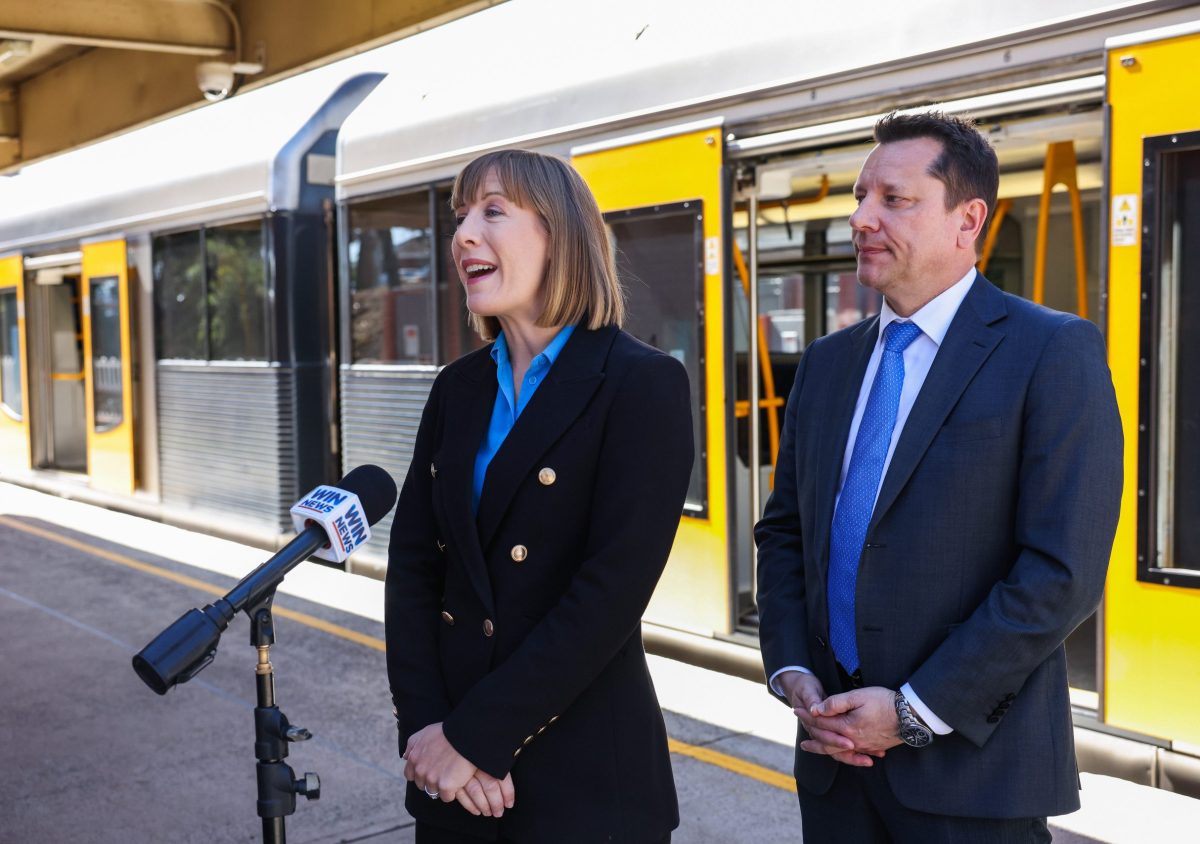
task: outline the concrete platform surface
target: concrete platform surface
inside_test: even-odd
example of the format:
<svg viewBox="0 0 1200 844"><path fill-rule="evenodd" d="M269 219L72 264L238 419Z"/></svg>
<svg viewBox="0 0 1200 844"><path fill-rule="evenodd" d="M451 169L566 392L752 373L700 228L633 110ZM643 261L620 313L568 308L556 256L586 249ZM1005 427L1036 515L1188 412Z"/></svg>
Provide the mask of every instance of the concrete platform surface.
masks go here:
<svg viewBox="0 0 1200 844"><path fill-rule="evenodd" d="M261 841L254 805L253 730L253 656L243 615L225 632L216 661L197 678L159 698L134 677L128 658L183 611L207 603L271 555L265 551L0 483L0 795L0 844ZM413 841L411 822L398 803L403 783L388 698L382 649L383 583L303 563L280 586L276 614L279 642L272 652L281 709L315 733L313 741L293 746L289 761L299 774L311 769L322 774L323 795L317 803L300 802L287 827L291 844ZM654 656L649 661L671 737L682 819L675 844L801 841L799 812L790 775L796 720L758 684ZM1051 821L1058 844L1168 844L1200 841L1200 801L1106 777L1083 775L1082 810Z"/></svg>

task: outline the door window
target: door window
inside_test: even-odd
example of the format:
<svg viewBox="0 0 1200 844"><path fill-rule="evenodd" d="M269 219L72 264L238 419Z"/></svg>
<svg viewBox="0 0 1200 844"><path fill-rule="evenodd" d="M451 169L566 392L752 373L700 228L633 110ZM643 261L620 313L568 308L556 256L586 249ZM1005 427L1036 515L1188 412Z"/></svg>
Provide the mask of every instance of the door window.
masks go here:
<svg viewBox="0 0 1200 844"><path fill-rule="evenodd" d="M1140 413L1139 487L1148 493L1139 497L1139 579L1173 585L1200 586L1200 246L1200 132L1145 139L1144 143L1145 179L1143 187L1146 218L1142 242L1143 290L1148 294L1143 300L1142 358L1152 372L1143 378Z"/></svg>
<svg viewBox="0 0 1200 844"><path fill-rule="evenodd" d="M694 462L684 510L695 516L707 510L707 455L704 450L704 373L702 293L704 280L702 210L700 202L685 202L645 209L617 212L605 216L615 249L617 269L627 297L626 330L639 339L673 356L686 366L691 386L693 434L697 458Z"/></svg>
<svg viewBox="0 0 1200 844"><path fill-rule="evenodd" d="M119 278L113 276L89 279L90 297L92 369L94 431L99 432L110 430L120 425L123 420L123 396Z"/></svg>
<svg viewBox="0 0 1200 844"><path fill-rule="evenodd" d="M0 404L8 414L19 419L23 416L23 397L21 377L21 356L17 307L17 292L15 288L0 291Z"/></svg>

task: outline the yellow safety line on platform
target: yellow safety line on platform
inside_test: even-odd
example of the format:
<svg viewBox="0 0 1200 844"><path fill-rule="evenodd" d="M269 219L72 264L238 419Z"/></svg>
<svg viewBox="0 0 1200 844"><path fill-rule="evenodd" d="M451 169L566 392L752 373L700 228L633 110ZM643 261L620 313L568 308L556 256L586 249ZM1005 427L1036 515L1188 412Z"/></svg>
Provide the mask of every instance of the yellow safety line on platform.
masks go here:
<svg viewBox="0 0 1200 844"><path fill-rule="evenodd" d="M668 747L671 752L722 768L783 790L795 793L797 789L795 779L791 776L709 748L688 744L668 737Z"/></svg>
<svg viewBox="0 0 1200 844"><path fill-rule="evenodd" d="M201 580L152 565L115 552L104 550L74 539L0 515L1 524L124 566L211 594L224 595L226 590ZM792 793L796 792L795 780L791 776L706 747L691 745L673 738L667 738L670 752L689 757ZM378 638L352 630L305 613L273 607L274 614L379 651L385 651L385 642Z"/></svg>
<svg viewBox="0 0 1200 844"><path fill-rule="evenodd" d="M218 596L224 595L228 591L210 583L136 560L127 556L97 548L86 543L56 534L38 527L27 525L5 516L0 516L0 523L8 526L145 573L153 575ZM385 648L385 643L379 639L324 620L308 614L275 606L272 610L274 615L292 620L333 635L382 652Z"/></svg>

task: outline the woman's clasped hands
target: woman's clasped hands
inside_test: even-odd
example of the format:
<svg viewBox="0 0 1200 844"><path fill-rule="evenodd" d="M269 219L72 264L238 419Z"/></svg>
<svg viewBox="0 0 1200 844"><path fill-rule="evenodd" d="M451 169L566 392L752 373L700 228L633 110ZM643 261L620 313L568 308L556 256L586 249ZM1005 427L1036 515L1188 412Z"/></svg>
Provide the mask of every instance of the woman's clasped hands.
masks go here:
<svg viewBox="0 0 1200 844"><path fill-rule="evenodd" d="M456 801L471 814L499 818L506 808L512 808L515 801L515 791L511 775L498 779L479 769L457 751L444 736L441 722L427 726L409 737L403 757L406 761L404 776L424 790L430 797L448 803Z"/></svg>

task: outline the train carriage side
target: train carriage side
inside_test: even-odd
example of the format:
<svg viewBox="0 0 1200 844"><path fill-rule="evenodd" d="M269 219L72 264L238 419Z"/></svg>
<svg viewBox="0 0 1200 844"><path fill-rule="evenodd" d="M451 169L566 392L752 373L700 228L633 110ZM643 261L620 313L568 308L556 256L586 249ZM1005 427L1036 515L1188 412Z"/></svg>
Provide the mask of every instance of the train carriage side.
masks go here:
<svg viewBox="0 0 1200 844"><path fill-rule="evenodd" d="M734 137L728 144L741 188L733 204L731 222L737 268L733 297L737 442L735 456L739 488L755 491L759 508L769 493L782 420L782 407L803 348L818 337L879 312L879 295L857 284L849 217L855 206L851 188L871 145L870 126L892 108L925 108L921 102L879 99L874 113L791 130ZM990 239L982 246L978 268L1001 289L1099 321L1104 297L1100 264L1099 222L1102 204L1103 75L1089 74L1039 84L975 93L964 79L942 89L941 110L975 117L996 148L1001 170L998 202ZM1101 671L1094 618L1071 637L1072 684L1076 701L1090 709L1096 706ZM739 588L736 622L741 629L752 629L756 620L752 589L754 560L748 517L739 524L735 559ZM757 384L748 376L753 352Z"/></svg>
<svg viewBox="0 0 1200 844"><path fill-rule="evenodd" d="M1109 336L1110 360L1124 425L1126 452L1122 514L1107 585L1104 641L1107 655L1102 717L1106 725L1153 738L1136 762L1156 783L1200 794L1200 724L1195 705L1200 695L1200 544L1200 458L1195 435L1200 425L1200 131L1200 104L1194 95L1195 68L1200 61L1199 21L1113 39L1107 44L1107 104L1110 114L1107 254L1110 300Z"/></svg>
<svg viewBox="0 0 1200 844"><path fill-rule="evenodd" d="M749 19L734 40L695 23L709 11L701 3L690 20L657 20L648 28L632 27L643 14L619 2L577 22L596 35L570 46L539 43L520 22L537 4L496 8L472 19L482 29L508 22L519 67L501 63L464 81L392 78L351 117L339 151L338 197L342 211L344 336L356 335L349 319L385 328L385 351L364 341L342 361L344 455L387 447L393 473L403 475L420 404L435 371L474 343L424 342L425 335L462 337L464 315L446 253L445 189L456 171L481 150L519 145L568 157L589 182L602 205L631 296L631 330L685 361L693 382L698 458L675 549L643 625L649 647L755 677L760 671L755 651L754 556L749 530L769 493L783 407L799 357L812 339L877 311L880 302L856 284L847 218L854 204L849 190L870 146L870 125L885 111L934 105L976 117L994 142L1001 160L1001 201L979 265L1001 288L1094 320L1117 341L1127 318L1106 287L1107 170L1104 42L1108 37L1195 19L1195 9L1171 3L1059 8L1053 21L1038 4L1013 3L976 17L947 8L962 25L944 39L913 15L863 14L852 32L833 17L813 16L804 32ZM1067 645L1077 720L1101 739L1080 743L1086 767L1149 781L1166 769L1152 758L1168 741L1186 710L1179 698L1161 721L1147 702L1116 690L1133 627L1113 592L1104 608L1073 634ZM1144 713L1123 745L1106 744L1124 711ZM1191 654L1182 615L1172 615L1170 654ZM465 23L441 45L431 33L429 60L472 35ZM383 408L395 408L407 430L381 430ZM845 45L870 45L848 61ZM640 36L625 43L622 21ZM373 566L385 565L382 541Z"/></svg>
<svg viewBox="0 0 1200 844"><path fill-rule="evenodd" d="M0 257L0 472L24 472L30 468L32 461L30 450L29 417L27 406L29 392L25 350L27 346L26 342L25 297L20 256Z"/></svg>
<svg viewBox="0 0 1200 844"><path fill-rule="evenodd" d="M1200 796L1200 768L1194 712L1200 639L1194 629L1196 588L1200 583L1193 546L1197 487L1188 436L1197 425L1191 355L1195 258L1200 114L1178 88L1200 55L1200 24L1185 22L1146 34L1116 36L1079 77L977 94L961 79L958 98L942 96L941 109L974 115L995 144L1001 164L1000 193L991 235L982 246L979 267L1005 290L1096 321L1108 338L1111 365L1126 431L1126 477L1122 511L1104 604L1067 639L1068 665L1082 767ZM854 205L848 190L869 147L864 130L883 110L924 107L919 101L891 98L878 113L757 135L732 130L727 153L737 164L732 215L734 266L744 283L732 285L738 438L731 450L744 488L769 489L781 407L798 355L813 338L878 311L878 297L856 285L847 218ZM754 629L753 554L745 518L732 557L737 586L736 622L743 631ZM746 494L732 512L742 513L756 498Z"/></svg>
<svg viewBox="0 0 1200 844"><path fill-rule="evenodd" d="M356 65L331 66L29 166L0 186L5 198L0 225L0 317L4 322L0 471L6 479L118 506L272 545L291 527L288 510L301 491L336 477L330 424L335 397L330 373L333 343L330 212L335 137L343 119L383 77Z"/></svg>

